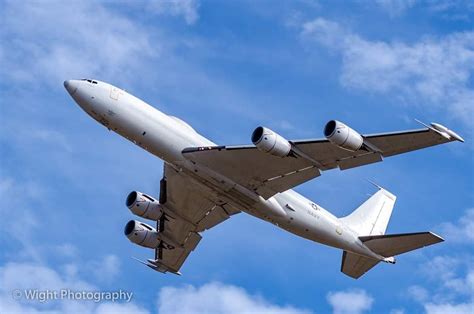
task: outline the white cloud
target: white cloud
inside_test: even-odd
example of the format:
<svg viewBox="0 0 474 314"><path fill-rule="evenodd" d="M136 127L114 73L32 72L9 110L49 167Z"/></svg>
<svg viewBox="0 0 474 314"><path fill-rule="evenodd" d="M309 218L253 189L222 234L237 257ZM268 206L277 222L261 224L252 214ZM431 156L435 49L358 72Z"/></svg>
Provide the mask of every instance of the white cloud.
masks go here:
<svg viewBox="0 0 474 314"><path fill-rule="evenodd" d="M0 308L4 313L90 313L106 314L107 313L138 313L140 314L149 313L147 310L132 302L126 303L118 301L114 303L108 302L96 302L90 301L61 299L57 300L49 300L42 302L35 300L25 300L23 292L22 298L18 299L13 298L13 292L18 289L22 292L26 289L32 289L58 291L61 289L69 289L73 291L101 291L98 287L91 283L85 281L78 277L60 273L53 269L45 265L29 263L8 263L0 268Z"/></svg>
<svg viewBox="0 0 474 314"><path fill-rule="evenodd" d="M448 222L441 225L441 231L443 235L447 241L451 241L470 244L474 243L474 207L465 211L464 215L456 223Z"/></svg>
<svg viewBox="0 0 474 314"><path fill-rule="evenodd" d="M451 20L455 20L468 21L472 20L472 13L474 10L474 3L469 0L425 0L425 2L429 11L445 19Z"/></svg>
<svg viewBox="0 0 474 314"><path fill-rule="evenodd" d="M408 288L408 294L415 300L419 302L423 302L428 298L429 294L429 292L424 288L420 286L416 285Z"/></svg>
<svg viewBox="0 0 474 314"><path fill-rule="evenodd" d="M21 247L20 253L26 254L30 260L39 261L41 257L38 246L32 241L34 232L39 223L36 213L29 207L26 204L31 202L39 204L44 196L47 195L47 189L36 182L32 181L19 181L4 175L0 179L0 196L3 201L0 211L1 218L0 226L3 233L19 243ZM16 255L19 255L17 250Z"/></svg>
<svg viewBox="0 0 474 314"><path fill-rule="evenodd" d="M91 270L91 272L95 274L96 278L103 281L109 281L116 277L120 270L120 261L118 257L112 254L110 254L105 256L101 259L96 261L91 261L88 266Z"/></svg>
<svg viewBox="0 0 474 314"><path fill-rule="evenodd" d="M199 17L198 10L199 4L197 0L156 0L151 2L149 6L152 11L157 14L165 14L175 16L183 16L187 24L193 24L197 21Z"/></svg>
<svg viewBox="0 0 474 314"><path fill-rule="evenodd" d="M103 303L98 306L94 312L94 313L99 314L131 314L129 313L138 314L145 314L149 313L149 311L132 303L126 303L122 304L114 303Z"/></svg>
<svg viewBox="0 0 474 314"><path fill-rule="evenodd" d="M413 286L408 289L408 294L416 301L422 305L428 314L449 313L472 313L474 307L474 303L472 297L474 294L474 273L473 264L474 266L473 256L469 255L463 256L437 256L420 267L429 278L438 284L431 284L427 287Z"/></svg>
<svg viewBox="0 0 474 314"><path fill-rule="evenodd" d="M402 15L413 7L417 6L435 17L451 20L458 20L469 21L473 18L470 14L474 9L474 5L472 1L466 0L376 0L375 2L381 10L385 11L392 18L401 16ZM369 1L365 1L370 5L373 3Z"/></svg>
<svg viewBox="0 0 474 314"><path fill-rule="evenodd" d="M439 304L429 303L424 305L425 310L427 314L444 314L448 313L465 314L472 314L474 310L474 303L470 303L450 304L451 303L443 304Z"/></svg>
<svg viewBox="0 0 474 314"><path fill-rule="evenodd" d="M422 268L424 273L429 277L435 280L439 280L442 287L447 290L454 293L463 295L469 295L473 293L474 281L474 257L470 255L464 256L437 256L424 264Z"/></svg>
<svg viewBox="0 0 474 314"><path fill-rule="evenodd" d="M0 307L4 313L92 313L100 314L117 313L132 313L143 314L151 312L133 302L100 302L69 300L49 300L42 302L34 300L16 299L12 297L15 290L25 291L24 289L52 290L69 289L75 291L101 291L98 287L75 276L71 277L43 265L27 263L9 263L0 268ZM249 313L296 314L311 313L311 311L288 306L282 306L270 303L258 295L251 295L240 287L218 283L209 283L199 287L188 286L176 287L163 287L159 293L157 308L157 313L163 314L172 313L233 313L237 314Z"/></svg>
<svg viewBox="0 0 474 314"><path fill-rule="evenodd" d="M404 104L414 103L435 110L446 110L455 118L469 125L474 118L474 91L471 85L471 78L474 72L474 32L465 32L455 33L442 37L425 37L415 43L376 41L368 40L346 29L336 22L321 18L302 24L302 39L308 43L316 43L341 55L342 61L342 68L340 78L341 84L346 88L382 94L393 97L395 101Z"/></svg>
<svg viewBox="0 0 474 314"><path fill-rule="evenodd" d="M341 26L337 23L333 21L322 18L317 18L311 21L306 22L302 25L302 34L304 38L311 41L315 41L320 44L324 45L325 47L330 48L337 50L342 49L345 45L345 41L350 34Z"/></svg>
<svg viewBox="0 0 474 314"><path fill-rule="evenodd" d="M410 8L415 4L415 0L376 0L376 4L378 5L392 17L397 16L401 14L406 10Z"/></svg>
<svg viewBox="0 0 474 314"><path fill-rule="evenodd" d="M8 309L7 312L18 313L42 312L47 310L54 313L65 312L68 308L70 313L72 309L90 314L92 304L86 304L82 302L53 301L47 302L43 302L13 298L13 291L17 290L24 291L24 289L53 290L58 290L66 287L70 289L79 290L94 290L93 286L77 278L71 279L64 278L54 270L48 267L42 265L29 263L9 263L0 268L0 308L3 310Z"/></svg>
<svg viewBox="0 0 474 314"><path fill-rule="evenodd" d="M103 3L88 1L31 1L26 5L17 1L8 1L2 6L3 16L0 23L1 36L9 45L3 45L4 52L1 56L0 63L4 75L13 80L34 83L39 80L50 85L56 86L66 78L79 78L97 75L113 76L118 74L122 77L127 75L141 64L143 60L155 54L159 48L159 44L153 42L153 48L148 34L138 25L110 10Z"/></svg>
<svg viewBox="0 0 474 314"><path fill-rule="evenodd" d="M17 136L24 138L28 136L33 140L38 140L42 142L51 144L57 147L59 146L67 152L72 152L72 148L70 144L65 135L55 130L51 129L44 129L30 128L21 129L21 133Z"/></svg>
<svg viewBox="0 0 474 314"><path fill-rule="evenodd" d="M251 295L243 289L235 286L218 283L209 283L197 288L189 285L181 287L165 287L160 290L158 302L158 310L159 314L178 313L272 313L278 314L303 313L309 313L309 311L295 308L290 306L281 306L270 303L259 296Z"/></svg>
<svg viewBox="0 0 474 314"><path fill-rule="evenodd" d="M0 46L0 66L4 78L15 91L8 95L34 95L40 88L44 88L49 96L57 94L66 95L61 83L66 79L92 77L128 89L146 89L153 95L163 101L161 109L166 110L166 106L174 104L185 105L194 104L197 96L201 99L198 106L209 106L246 116L254 120L262 119L259 114L251 111L255 103L255 95L243 94L241 90L224 78L209 74L206 66L199 65L199 59L205 56L214 58L217 53L216 44L211 40L177 31L159 20L153 14L184 14L190 23L197 19L198 1L158 1L147 3L124 1L118 6L108 1L71 1L49 0L29 2L27 6L17 1L6 1L2 8L4 18L0 19L0 36L6 44ZM39 121L26 121L43 131L36 135L36 139L50 143L57 138L61 147L68 151L76 147L70 145L70 133L59 137L54 127L39 125ZM57 105L57 99L48 101L43 98L37 106L47 106L46 112ZM147 16L142 21L122 12L129 11ZM14 128L5 127L5 132L12 133ZM21 115L21 120L24 125L28 124ZM150 23L144 23L149 19L155 19ZM28 110L36 107L28 104ZM8 123L14 125L11 118Z"/></svg>
<svg viewBox="0 0 474 314"><path fill-rule="evenodd" d="M66 287L72 289L92 289L95 287L77 278L69 279L63 278L63 276L54 270L46 266L40 264L26 263L9 263L0 268L0 287L3 292L10 292L16 289L26 289L33 288L43 290L50 289L54 289L58 290Z"/></svg>
<svg viewBox="0 0 474 314"><path fill-rule="evenodd" d="M327 296L327 300L331 305L333 309L333 314L357 314L371 309L374 299L363 290L345 290L347 291L330 292Z"/></svg>
<svg viewBox="0 0 474 314"><path fill-rule="evenodd" d="M69 243L64 243L62 244L53 246L54 251L66 257L75 257L77 254L77 248L73 245Z"/></svg>
<svg viewBox="0 0 474 314"><path fill-rule="evenodd" d="M407 291L409 296L413 298L416 301L421 303L427 300L429 296L429 291L424 288L420 286L416 285L414 286L410 286Z"/></svg>
<svg viewBox="0 0 474 314"><path fill-rule="evenodd" d="M12 295L13 291L27 289L50 290L70 289L74 291L99 291L97 285L81 278L81 274L93 274L93 278L98 281L114 279L120 269L120 264L118 258L111 254L104 255L100 260L92 261L79 261L76 247L68 243L58 244L42 244L36 240L38 236L38 220L27 204L32 203L39 205L48 193L46 188L30 181L24 182L8 177L2 177L0 181L0 197L4 200L5 210L1 209L2 221L8 224L2 231L11 238L18 241L17 248L13 256L6 255L7 259L14 260L0 266L0 308L3 313L33 313L37 312L60 313L85 313L130 312L145 313L145 311L138 311L139 307L132 303L99 304L89 301L63 300L50 300L46 302L40 302L36 300L14 299ZM53 254L57 257L74 261L53 268L48 266L45 261ZM28 262L16 262L25 258Z"/></svg>

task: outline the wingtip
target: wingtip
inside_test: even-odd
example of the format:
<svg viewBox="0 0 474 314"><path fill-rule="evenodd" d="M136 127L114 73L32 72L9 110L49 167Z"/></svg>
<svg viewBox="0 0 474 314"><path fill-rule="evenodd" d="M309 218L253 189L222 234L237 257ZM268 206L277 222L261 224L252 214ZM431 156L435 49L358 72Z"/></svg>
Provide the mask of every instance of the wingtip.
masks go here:
<svg viewBox="0 0 474 314"><path fill-rule="evenodd" d="M435 233L430 231L429 233L433 236L437 238L439 240L438 243L443 242L446 240L440 236L439 235Z"/></svg>
<svg viewBox="0 0 474 314"><path fill-rule="evenodd" d="M446 134L452 139L454 139L460 142L463 142L464 144L464 139L458 134L457 133L441 124L432 122L434 123L431 123L432 128L442 133Z"/></svg>
<svg viewBox="0 0 474 314"><path fill-rule="evenodd" d="M451 140L453 139L458 141L464 143L465 141L461 136L452 130L443 125L442 124L433 122L429 125L417 119L413 119L417 122L421 124L431 130L437 133L446 138Z"/></svg>

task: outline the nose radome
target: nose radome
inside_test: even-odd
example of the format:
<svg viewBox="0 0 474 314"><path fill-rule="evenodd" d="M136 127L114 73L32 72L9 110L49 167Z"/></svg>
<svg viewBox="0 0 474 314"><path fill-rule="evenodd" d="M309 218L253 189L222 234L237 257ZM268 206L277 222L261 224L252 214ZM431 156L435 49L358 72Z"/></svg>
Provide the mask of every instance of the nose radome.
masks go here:
<svg viewBox="0 0 474 314"><path fill-rule="evenodd" d="M68 92L71 96L77 91L77 82L74 80L68 80L64 81L64 86Z"/></svg>

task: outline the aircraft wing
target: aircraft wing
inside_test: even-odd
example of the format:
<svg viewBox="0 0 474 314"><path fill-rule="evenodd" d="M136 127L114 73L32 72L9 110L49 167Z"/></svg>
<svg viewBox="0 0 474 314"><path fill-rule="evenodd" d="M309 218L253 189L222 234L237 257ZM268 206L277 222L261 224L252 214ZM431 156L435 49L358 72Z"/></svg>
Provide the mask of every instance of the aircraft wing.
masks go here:
<svg viewBox="0 0 474 314"><path fill-rule="evenodd" d="M163 272L167 271L177 273L190 253L193 251L201 239L200 233L215 226L240 211L229 205L220 201L212 190L199 183L189 176L184 174L165 163L164 170L164 176L161 182L160 203L164 208L165 213L157 223L157 228L163 239L155 252L155 260L149 260L146 265L156 270Z"/></svg>
<svg viewBox="0 0 474 314"><path fill-rule="evenodd" d="M414 130L368 135L363 135L365 145L356 151L351 151L341 148L325 139L303 140L289 141L296 153L286 157L279 157L260 151L254 145L238 146L218 146L185 148L182 154L189 160L213 170L229 178L235 182L254 191L266 199L277 193L282 192L320 175L320 171L336 168L343 170L381 161L386 157L445 143L456 140L456 138L447 136L431 128Z"/></svg>

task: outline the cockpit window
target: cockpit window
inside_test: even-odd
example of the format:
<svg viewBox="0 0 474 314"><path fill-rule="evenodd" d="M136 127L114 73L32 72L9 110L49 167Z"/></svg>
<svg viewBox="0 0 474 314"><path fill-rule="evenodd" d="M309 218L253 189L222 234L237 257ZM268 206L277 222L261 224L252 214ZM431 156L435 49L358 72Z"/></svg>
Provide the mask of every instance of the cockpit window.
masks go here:
<svg viewBox="0 0 474 314"><path fill-rule="evenodd" d="M90 79L81 79L82 81L86 81L93 84L98 84L98 82Z"/></svg>

